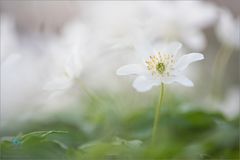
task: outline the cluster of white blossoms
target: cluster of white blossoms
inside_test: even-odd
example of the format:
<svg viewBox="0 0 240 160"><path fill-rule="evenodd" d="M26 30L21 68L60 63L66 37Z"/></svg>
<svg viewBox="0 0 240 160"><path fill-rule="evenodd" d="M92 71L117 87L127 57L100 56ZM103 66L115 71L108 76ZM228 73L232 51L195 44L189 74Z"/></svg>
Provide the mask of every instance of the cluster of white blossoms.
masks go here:
<svg viewBox="0 0 240 160"><path fill-rule="evenodd" d="M121 67L117 71L117 75L135 75L137 76L132 86L138 91L148 91L154 86L160 85L161 83L168 84L176 82L186 86L193 86L193 82L185 76L185 70L190 63L201 60L205 57L200 53L192 53L180 56L179 51L183 44L183 51L192 50L198 52L206 52L216 46L214 41L210 41L214 44L206 48L207 42L204 31L205 28L215 27L216 35L219 40L223 43L239 49L239 18L235 16L228 10L224 8L220 8L209 1L148 1L100 2L93 1L91 2L78 2L82 5L69 5L69 10L81 10L81 15L77 12L72 13L73 17L69 17L68 21L63 21L68 18L59 14L50 17L55 17L51 24L47 18L44 22L44 17L40 18L33 15L31 21L36 20L37 23L33 25L34 29L29 32L25 32L18 35L18 31L28 31L29 28L23 28L30 24L21 25L19 30L15 25L13 19L7 18L3 13L1 17L1 70L5 70L6 73L14 78L2 78L12 89L8 89L9 95L9 102L14 102L14 98L13 93L16 93L16 87L11 83L22 84L17 86L29 86L20 90L30 90L30 82L45 92L56 95L64 93L70 89L76 88L78 80L93 88L97 85L97 88L111 89L116 86L118 90L120 85L116 80L115 69L124 64L135 63ZM146 42L139 44L137 35L144 35ZM23 76L20 71L20 67L25 76L19 80L15 74ZM27 94L21 94L24 92L19 92L22 97L17 99L25 100ZM31 8L27 7L25 14L32 13ZM134 57L132 53L134 46L138 57ZM159 44L159 47L154 46L150 47L148 43L155 44ZM27 58L31 53L37 59ZM61 13L65 14L66 10L60 10L55 13ZM140 57L141 61L139 64L134 61ZM33 68L40 68L42 72L36 70ZM27 76L35 78L31 81ZM20 103L16 103L14 107L18 107ZM37 78L40 82L35 84ZM28 73L34 72L33 76ZM6 70L11 67L11 71ZM43 22L43 25L37 26ZM21 20L17 19L16 23ZM164 45L166 41L168 44Z"/></svg>
<svg viewBox="0 0 240 160"><path fill-rule="evenodd" d="M86 20L95 31L96 38L113 48L113 47L118 48L129 46L134 39L133 33L141 27L149 40L162 40L179 41L183 43L186 47L197 51L201 51L205 49L207 42L206 38L202 30L212 25L217 17L217 11L215 6L208 2L198 1L151 1L147 2L141 1L134 2L130 1L126 1L122 2L118 1L119 2L89 2L89 6L88 10L85 10L85 14L88 15L88 19Z"/></svg>
<svg viewBox="0 0 240 160"><path fill-rule="evenodd" d="M192 81L187 78L184 74L184 70L187 68L190 63L204 59L204 56L200 53L191 53L183 56L178 59L177 54L182 45L181 43L177 42L172 42L165 46L164 48L156 50L156 49L149 50L149 48L145 50L143 57L146 57L146 54L148 54L148 57L142 59L142 64L132 64L124 66L118 69L117 72L118 75L137 75L137 77L133 83L133 87L138 91L142 92L150 90L154 86L160 85L162 83L169 84L175 82L177 82L185 86L189 86L189 87L193 86Z"/></svg>
<svg viewBox="0 0 240 160"><path fill-rule="evenodd" d="M181 41L185 46L194 50L200 51L204 50L207 44L207 40L202 30L207 27L213 24L217 17L217 11L215 6L210 3L201 1L159 1L155 2L151 2L146 4L149 13L149 17L146 21L145 27L148 29L148 33L151 37L155 37L162 40L167 40L165 39L172 40Z"/></svg>
<svg viewBox="0 0 240 160"><path fill-rule="evenodd" d="M168 39L169 40L175 40L183 42L189 48L200 50L204 49L205 45L205 37L201 30L212 23L216 17L216 11L213 5L209 3L197 2L135 2L105 2L100 5L95 5L99 2L94 3L90 2L85 4L90 8L83 11L83 15L87 15L86 23L94 35L94 40L101 46L98 51L100 56L101 53L109 53L109 48L117 50L132 47L138 37L134 36L139 34L139 30L145 35L148 41L160 40L161 41ZM154 77L154 83L160 83L155 81L159 76L164 83L171 83L173 80L188 86L192 85L191 81L184 76L180 76L176 71L176 65L179 65L176 60L176 56L168 52L164 52L159 50L154 51L150 51L152 58L149 57L143 60L148 69L148 73ZM46 90L54 90L58 92L71 88L75 82L75 78L79 78L80 74L85 66L83 58L89 56L86 50L83 51L84 46L73 53L70 45L69 50L65 50L68 55L64 62L63 70L64 72L52 79L45 87ZM77 27L70 29L66 32L72 36L71 42L76 45L80 45L84 44L78 40L77 36L82 36L77 32L82 29L81 25L78 30ZM144 77L139 77L136 82L140 82ZM187 17L180 21L177 17ZM71 39L68 35L65 39ZM158 69L153 65L158 65L159 69ZM186 12L190 12L193 14L186 14ZM90 37L85 35L84 35L81 37ZM125 12L121 12L124 8ZM98 19L100 15L102 19ZM177 72L182 72L181 69ZM196 54L191 55L196 56Z"/></svg>

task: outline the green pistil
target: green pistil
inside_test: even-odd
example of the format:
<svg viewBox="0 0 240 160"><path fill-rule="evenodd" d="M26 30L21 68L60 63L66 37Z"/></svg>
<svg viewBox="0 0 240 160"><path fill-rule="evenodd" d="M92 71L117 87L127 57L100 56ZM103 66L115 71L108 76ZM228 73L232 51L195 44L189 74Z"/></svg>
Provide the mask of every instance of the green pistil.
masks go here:
<svg viewBox="0 0 240 160"><path fill-rule="evenodd" d="M164 63L158 63L156 66L156 70L161 74L163 74L166 68L165 67Z"/></svg>

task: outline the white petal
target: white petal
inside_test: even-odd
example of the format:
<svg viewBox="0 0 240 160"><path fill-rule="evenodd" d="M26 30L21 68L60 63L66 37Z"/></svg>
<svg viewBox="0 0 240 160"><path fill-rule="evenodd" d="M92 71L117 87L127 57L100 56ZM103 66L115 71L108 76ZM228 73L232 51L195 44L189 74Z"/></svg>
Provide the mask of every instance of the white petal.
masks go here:
<svg viewBox="0 0 240 160"><path fill-rule="evenodd" d="M136 74L140 74L146 72L146 68L145 70L144 66L137 64L129 64L131 65L126 65L119 68L116 73L118 75L127 75Z"/></svg>
<svg viewBox="0 0 240 160"><path fill-rule="evenodd" d="M172 42L168 44L161 50L161 52L171 54L175 56L180 49L181 49L182 45L180 42Z"/></svg>
<svg viewBox="0 0 240 160"><path fill-rule="evenodd" d="M183 85L188 87L192 87L194 85L192 81L186 77L182 75L181 76L177 76L174 80L174 81L179 83Z"/></svg>
<svg viewBox="0 0 240 160"><path fill-rule="evenodd" d="M161 81L159 80L154 80L144 76L138 76L133 83L133 86L136 90L140 92L144 92L150 90L153 86L160 85Z"/></svg>
<svg viewBox="0 0 240 160"><path fill-rule="evenodd" d="M198 61L204 59L204 58L203 54L199 53L192 53L185 55L180 58L177 62L175 66L175 69L178 70L182 71L183 70L187 68L189 64L191 64L193 62Z"/></svg>

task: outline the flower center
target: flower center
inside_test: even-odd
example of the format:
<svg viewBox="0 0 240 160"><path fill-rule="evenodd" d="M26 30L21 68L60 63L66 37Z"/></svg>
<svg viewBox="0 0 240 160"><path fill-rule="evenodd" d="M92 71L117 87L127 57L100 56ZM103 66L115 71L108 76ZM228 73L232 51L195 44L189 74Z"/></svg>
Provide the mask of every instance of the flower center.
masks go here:
<svg viewBox="0 0 240 160"><path fill-rule="evenodd" d="M165 64L163 63L158 63L156 66L156 70L161 74L163 74L166 69Z"/></svg>
<svg viewBox="0 0 240 160"><path fill-rule="evenodd" d="M161 76L170 76L173 69L174 69L175 61L175 57L173 55L169 54L163 54L157 53L156 55L150 56L149 60L146 61L146 65L148 69L152 74L152 75Z"/></svg>

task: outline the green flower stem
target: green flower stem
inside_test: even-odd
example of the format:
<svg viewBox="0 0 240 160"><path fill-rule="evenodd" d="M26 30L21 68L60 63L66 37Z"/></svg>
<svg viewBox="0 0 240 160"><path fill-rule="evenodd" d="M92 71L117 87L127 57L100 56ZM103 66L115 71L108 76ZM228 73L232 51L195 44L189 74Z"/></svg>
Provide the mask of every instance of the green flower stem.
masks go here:
<svg viewBox="0 0 240 160"><path fill-rule="evenodd" d="M161 86L159 98L159 101L156 107L155 117L152 131L152 144L154 144L156 140L157 130L159 120L160 116L160 109L162 104L164 92L164 85L162 82Z"/></svg>

